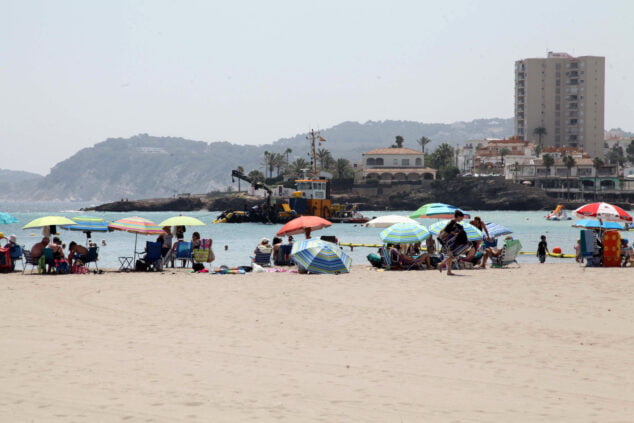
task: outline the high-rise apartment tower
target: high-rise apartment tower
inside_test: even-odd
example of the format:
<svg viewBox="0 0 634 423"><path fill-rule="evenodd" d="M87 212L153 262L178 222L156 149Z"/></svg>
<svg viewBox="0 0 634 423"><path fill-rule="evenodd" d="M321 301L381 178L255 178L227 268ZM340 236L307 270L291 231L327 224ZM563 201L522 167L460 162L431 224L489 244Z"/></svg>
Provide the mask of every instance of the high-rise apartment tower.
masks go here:
<svg viewBox="0 0 634 423"><path fill-rule="evenodd" d="M569 146L582 148L593 157L603 157L605 72L605 58L596 56L573 57L566 53L557 53L549 52L547 58L532 58L515 61L515 135L539 143L541 134L541 142L543 146L556 147Z"/></svg>

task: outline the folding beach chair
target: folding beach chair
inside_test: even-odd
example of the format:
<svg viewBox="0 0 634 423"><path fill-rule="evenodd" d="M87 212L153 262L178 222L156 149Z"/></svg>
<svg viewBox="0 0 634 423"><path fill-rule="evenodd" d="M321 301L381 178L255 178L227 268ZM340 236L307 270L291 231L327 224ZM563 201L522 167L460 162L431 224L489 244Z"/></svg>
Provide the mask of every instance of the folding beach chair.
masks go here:
<svg viewBox="0 0 634 423"><path fill-rule="evenodd" d="M23 270L25 265L23 258L23 253L24 249L23 246L17 245L17 244L9 248L10 254L11 259L13 263L13 267L15 270L15 265L17 261L23 262L22 263Z"/></svg>
<svg viewBox="0 0 634 423"><path fill-rule="evenodd" d="M385 247L381 247L381 255L384 262L386 270L419 270L423 269L422 264L412 259L406 257L401 254L395 247L389 250Z"/></svg>
<svg viewBox="0 0 634 423"><path fill-rule="evenodd" d="M145 270L149 270L162 271L162 257L161 253L162 247L162 242L155 242L147 241L146 244L145 254L138 260L145 265ZM143 254L143 252L139 252L141 253L136 254Z"/></svg>
<svg viewBox="0 0 634 423"><path fill-rule="evenodd" d="M94 263L95 267L98 272L99 269L97 263L98 258L98 254L99 248L95 246L96 247L89 247L88 252L85 258L82 260L87 269L88 268L89 268L90 263Z"/></svg>
<svg viewBox="0 0 634 423"><path fill-rule="evenodd" d="M263 251L259 249L256 249L255 254L255 256L251 256L252 260L252 262L257 264L261 266L271 266L271 257L272 249L268 249L268 251Z"/></svg>
<svg viewBox="0 0 634 423"><path fill-rule="evenodd" d="M517 257L522 248L520 241L514 239L512 240L506 240L502 249L502 254L498 257L492 257L491 267L500 268L506 267L514 262L519 268L520 266L517 261Z"/></svg>
<svg viewBox="0 0 634 423"><path fill-rule="evenodd" d="M23 262L23 269L22 273L24 274L27 265L31 265L31 272L32 274L34 269L37 269L38 265L38 259L34 259L31 254L30 250L24 249L23 252L24 261Z"/></svg>
<svg viewBox="0 0 634 423"><path fill-rule="evenodd" d="M192 242L180 241L177 244L176 250L174 256L174 260L181 260L182 267L187 267L188 263L192 262Z"/></svg>

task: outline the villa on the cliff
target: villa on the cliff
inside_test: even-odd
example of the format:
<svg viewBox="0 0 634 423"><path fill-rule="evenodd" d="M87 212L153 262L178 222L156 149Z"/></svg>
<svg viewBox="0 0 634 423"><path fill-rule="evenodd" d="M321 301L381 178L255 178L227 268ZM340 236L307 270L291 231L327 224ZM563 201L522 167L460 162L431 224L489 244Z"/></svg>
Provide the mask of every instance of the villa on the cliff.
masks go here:
<svg viewBox="0 0 634 423"><path fill-rule="evenodd" d="M407 148L381 148L362 153L362 177L364 181L373 180L377 180L381 183L391 183L398 182L428 180L436 179L437 170L425 166L424 155L422 152Z"/></svg>

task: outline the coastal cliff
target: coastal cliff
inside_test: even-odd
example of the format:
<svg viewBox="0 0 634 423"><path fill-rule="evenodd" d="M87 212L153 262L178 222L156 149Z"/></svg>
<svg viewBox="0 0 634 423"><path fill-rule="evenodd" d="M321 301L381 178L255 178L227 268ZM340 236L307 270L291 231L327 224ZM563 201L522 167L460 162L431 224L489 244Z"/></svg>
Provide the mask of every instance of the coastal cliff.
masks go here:
<svg viewBox="0 0 634 423"><path fill-rule="evenodd" d="M373 195L355 195L348 193L333 193L333 202L348 203L360 203L359 208L365 210L413 210L426 203L435 202L443 202L456 205L466 209L481 210L525 210L552 209L558 201L549 197L540 189L515 183L499 178L462 178L450 181L428 181L414 189L399 191L398 187L392 187L384 193L377 192ZM201 210L220 211L231 209L240 210L261 203L261 198L249 196L244 193L233 193L220 196L195 196L149 199L133 201L120 201L99 205L89 210L122 212L133 211L197 211ZM382 187L376 187L376 191L382 191Z"/></svg>

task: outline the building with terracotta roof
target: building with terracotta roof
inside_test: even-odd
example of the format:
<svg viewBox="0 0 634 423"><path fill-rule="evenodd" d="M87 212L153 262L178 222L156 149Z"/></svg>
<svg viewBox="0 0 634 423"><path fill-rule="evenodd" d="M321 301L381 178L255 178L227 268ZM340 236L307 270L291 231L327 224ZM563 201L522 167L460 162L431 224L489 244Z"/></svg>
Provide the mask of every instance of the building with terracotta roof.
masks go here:
<svg viewBox="0 0 634 423"><path fill-rule="evenodd" d="M364 180L373 179L377 179L383 182L412 181L417 181L425 179L436 179L436 170L431 168L425 167L424 158L424 154L420 151L407 148L380 148L362 153L363 173Z"/></svg>

